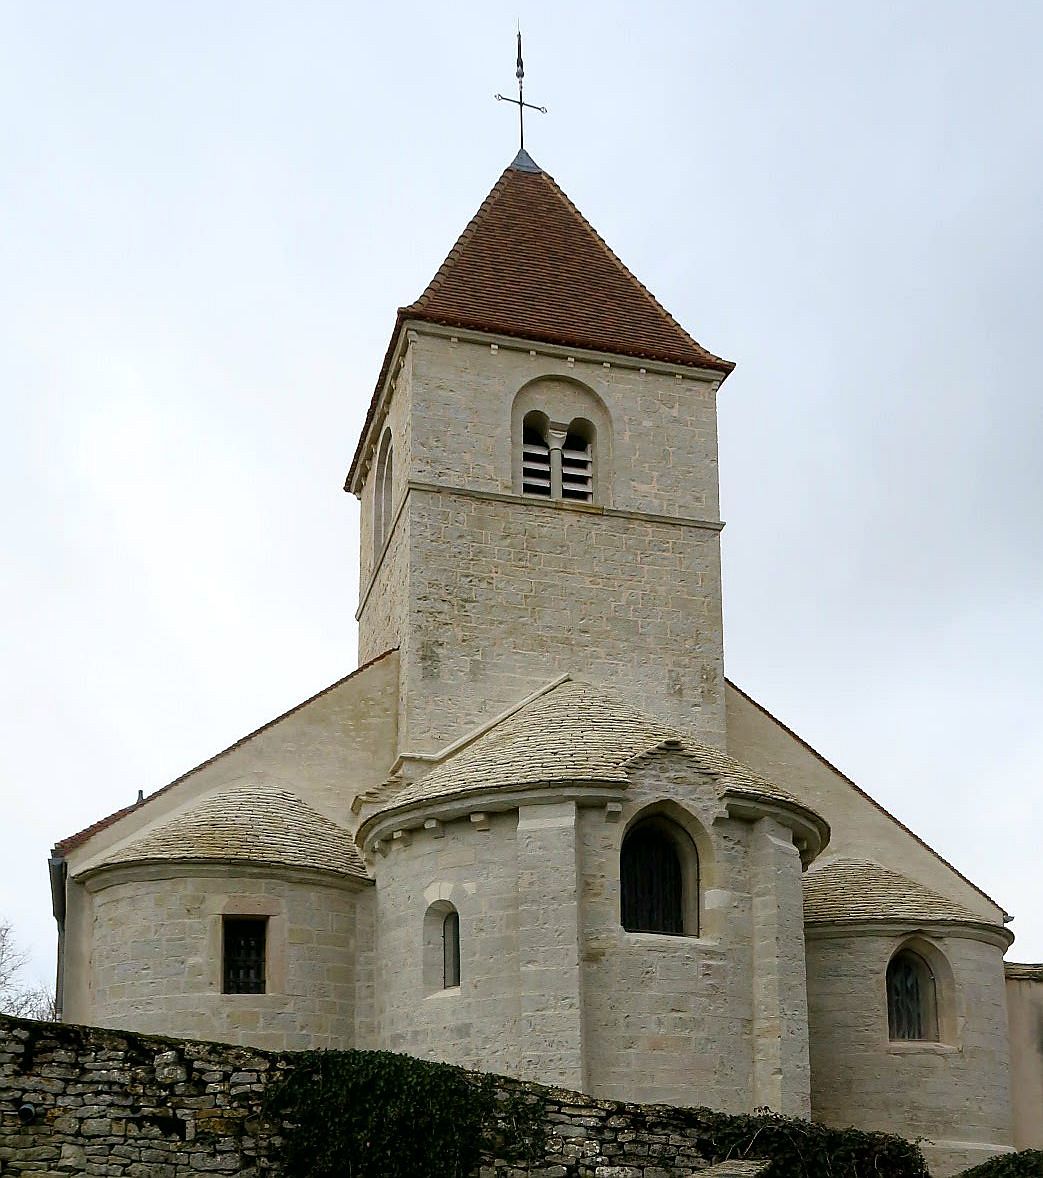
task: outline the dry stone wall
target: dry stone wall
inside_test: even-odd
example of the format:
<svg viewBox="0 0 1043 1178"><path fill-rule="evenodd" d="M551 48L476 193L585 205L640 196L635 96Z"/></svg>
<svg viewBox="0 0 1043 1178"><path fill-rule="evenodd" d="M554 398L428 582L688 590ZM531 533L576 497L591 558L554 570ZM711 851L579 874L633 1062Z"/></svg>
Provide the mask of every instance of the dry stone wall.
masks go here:
<svg viewBox="0 0 1043 1178"><path fill-rule="evenodd" d="M292 1065L293 1055L60 1024L44 1024L0 1017L0 1172L5 1176L103 1175L112 1178L185 1178L203 1175L282 1175L277 1159L280 1125L266 1121L260 1111L266 1087ZM699 1173L719 1177L759 1174L764 1162L709 1163L700 1152L700 1133L694 1113L657 1106L624 1105L510 1080L498 1081L497 1096L503 1103L523 1092L537 1095L544 1103L547 1130L545 1156L526 1166L485 1157L474 1178L684 1178Z"/></svg>

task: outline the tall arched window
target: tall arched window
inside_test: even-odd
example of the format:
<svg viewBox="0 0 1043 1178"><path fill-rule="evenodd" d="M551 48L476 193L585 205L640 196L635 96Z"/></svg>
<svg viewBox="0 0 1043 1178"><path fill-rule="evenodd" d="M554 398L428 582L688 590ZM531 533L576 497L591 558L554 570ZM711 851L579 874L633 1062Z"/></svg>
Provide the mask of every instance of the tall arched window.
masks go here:
<svg viewBox="0 0 1043 1178"><path fill-rule="evenodd" d="M937 1041L939 1037L937 1010L937 996L934 975L926 960L908 948L897 951L888 965L886 977L889 1033L890 1040Z"/></svg>
<svg viewBox="0 0 1043 1178"><path fill-rule="evenodd" d="M454 909L447 912L442 924L443 960L443 988L447 989L459 986L461 981L460 958L460 920L458 912Z"/></svg>
<svg viewBox="0 0 1043 1178"><path fill-rule="evenodd" d="M626 931L660 933L674 935L698 935L698 859L695 847L687 833L662 816L653 816L635 824L625 835L620 857L621 922Z"/></svg>
<svg viewBox="0 0 1043 1178"><path fill-rule="evenodd" d="M379 558L391 523L393 483L393 449L391 431L386 429L382 438L374 475L373 532L374 561Z"/></svg>

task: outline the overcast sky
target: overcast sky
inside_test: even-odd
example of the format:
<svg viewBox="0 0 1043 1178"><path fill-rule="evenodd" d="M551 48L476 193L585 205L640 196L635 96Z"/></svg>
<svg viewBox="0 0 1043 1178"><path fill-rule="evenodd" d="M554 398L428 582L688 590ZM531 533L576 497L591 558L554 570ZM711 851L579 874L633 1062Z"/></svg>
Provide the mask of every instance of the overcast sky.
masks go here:
<svg viewBox="0 0 1043 1178"><path fill-rule="evenodd" d="M520 12L526 37L527 95L551 111L531 119L527 145L631 268L706 347L739 363L720 395L727 673L1016 914L1013 959L1043 961L1039 795L1043 769L1041 378L1043 367L1043 7L1035 3L554 3L363 4L306 2L30 3L4 5L0 75L0 361L2 538L0 916L13 920L39 979L51 977L54 938L45 866L50 844L166 781L356 666L357 503L340 489L397 307L417 296L516 148L513 113L491 97L513 85L513 23Z"/></svg>

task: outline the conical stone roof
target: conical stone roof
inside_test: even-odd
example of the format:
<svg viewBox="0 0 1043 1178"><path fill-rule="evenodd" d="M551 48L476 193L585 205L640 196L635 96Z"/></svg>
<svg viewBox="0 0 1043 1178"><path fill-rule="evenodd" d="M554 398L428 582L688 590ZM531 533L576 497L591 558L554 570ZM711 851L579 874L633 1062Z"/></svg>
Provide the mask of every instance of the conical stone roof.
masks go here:
<svg viewBox="0 0 1043 1178"><path fill-rule="evenodd" d="M234 861L280 867L313 869L366 879L366 871L349 832L310 807L301 798L282 788L245 782L210 794L160 825L112 851L102 861L86 870L121 864L162 861Z"/></svg>

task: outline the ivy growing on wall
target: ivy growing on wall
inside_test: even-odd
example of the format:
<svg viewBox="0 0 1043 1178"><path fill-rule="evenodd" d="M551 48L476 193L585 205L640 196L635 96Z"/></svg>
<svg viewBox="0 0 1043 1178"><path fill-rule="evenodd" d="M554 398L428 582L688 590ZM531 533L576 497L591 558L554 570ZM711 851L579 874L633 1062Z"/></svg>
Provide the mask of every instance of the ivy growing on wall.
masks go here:
<svg viewBox="0 0 1043 1178"><path fill-rule="evenodd" d="M548 1151L547 1104L566 1113L575 1097L549 1089L386 1052L306 1052L294 1058L267 1090L264 1111L283 1125L282 1171L297 1178L471 1178L494 1158L519 1173L540 1172L553 1163L555 1172L582 1175L594 1172L581 1160ZM833 1129L767 1112L736 1116L708 1110L604 1105L607 1124L620 1131L615 1155L626 1138L648 1132L652 1139L674 1133L709 1161L771 1159L765 1178L928 1178L928 1169L916 1145L889 1134ZM1016 1170L1010 1174L1038 1174L1036 1170Z"/></svg>
<svg viewBox="0 0 1043 1178"><path fill-rule="evenodd" d="M961 1173L958 1178L1043 1178L1043 1150L1027 1150L1017 1153L1004 1155L983 1163Z"/></svg>
<svg viewBox="0 0 1043 1178"><path fill-rule="evenodd" d="M704 1134L700 1143L703 1155L714 1161L742 1158L766 1158L772 1163L761 1178L881 1178L929 1178L929 1171L919 1147L898 1136L849 1128L837 1129L760 1110L752 1115L731 1115L701 1109L694 1110Z"/></svg>
<svg viewBox="0 0 1043 1178"><path fill-rule="evenodd" d="M387 1052L302 1052L282 1078L270 1086L265 1095L265 1114L284 1120L283 1162L286 1173L299 1178L469 1178L485 1151L519 1165L543 1155L542 1101L520 1092L504 1101L497 1098L492 1077L468 1073L461 1068Z"/></svg>

